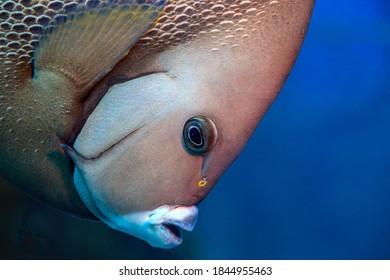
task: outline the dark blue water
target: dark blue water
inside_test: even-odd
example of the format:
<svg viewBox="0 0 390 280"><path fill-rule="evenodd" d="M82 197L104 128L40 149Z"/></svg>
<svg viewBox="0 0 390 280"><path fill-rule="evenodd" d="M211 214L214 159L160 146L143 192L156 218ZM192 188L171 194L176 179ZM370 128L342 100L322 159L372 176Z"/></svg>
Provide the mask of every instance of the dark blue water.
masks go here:
<svg viewBox="0 0 390 280"><path fill-rule="evenodd" d="M197 235L203 235L204 257L215 259L241 258L248 259L390 259L390 3L386 1L345 1L317 1L308 35L294 70L280 95L262 122L246 149L201 206L201 214Z"/></svg>
<svg viewBox="0 0 390 280"><path fill-rule="evenodd" d="M184 235L184 244L173 250L154 249L140 240L112 230L102 224L77 220L36 203L2 184L0 191L0 258L43 259L214 259L390 259L390 5L388 1L341 0L337 1L317 1L310 29L296 65L279 97L265 117L244 151L201 205L199 221L193 233Z"/></svg>

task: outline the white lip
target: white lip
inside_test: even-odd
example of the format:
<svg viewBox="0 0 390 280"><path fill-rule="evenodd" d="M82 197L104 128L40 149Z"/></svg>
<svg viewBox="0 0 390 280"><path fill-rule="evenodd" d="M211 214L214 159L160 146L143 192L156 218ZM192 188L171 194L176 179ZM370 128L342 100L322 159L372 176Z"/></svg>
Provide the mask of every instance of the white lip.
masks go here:
<svg viewBox="0 0 390 280"><path fill-rule="evenodd" d="M106 212L103 219L101 215L99 218L108 225L113 228L139 238L145 241L154 247L168 249L178 246L182 243L181 230L192 231L196 225L198 214L198 210L196 206L164 205L153 210L128 214L126 215L113 215Z"/></svg>
<svg viewBox="0 0 390 280"><path fill-rule="evenodd" d="M181 230L189 231L193 230L196 224L198 215L198 211L197 207L193 206L172 206L164 205L152 211L149 217L149 224L155 228L156 232L160 237L163 244L162 248L171 248L178 245L182 243Z"/></svg>

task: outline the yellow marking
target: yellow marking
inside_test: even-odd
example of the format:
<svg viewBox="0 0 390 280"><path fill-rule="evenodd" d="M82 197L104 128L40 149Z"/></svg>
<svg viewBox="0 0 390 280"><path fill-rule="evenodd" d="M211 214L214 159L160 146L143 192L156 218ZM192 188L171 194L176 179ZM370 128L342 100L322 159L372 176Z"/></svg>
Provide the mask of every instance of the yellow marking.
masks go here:
<svg viewBox="0 0 390 280"><path fill-rule="evenodd" d="M198 186L202 188L206 186L208 182L207 181L207 177L204 178L200 180L199 179Z"/></svg>

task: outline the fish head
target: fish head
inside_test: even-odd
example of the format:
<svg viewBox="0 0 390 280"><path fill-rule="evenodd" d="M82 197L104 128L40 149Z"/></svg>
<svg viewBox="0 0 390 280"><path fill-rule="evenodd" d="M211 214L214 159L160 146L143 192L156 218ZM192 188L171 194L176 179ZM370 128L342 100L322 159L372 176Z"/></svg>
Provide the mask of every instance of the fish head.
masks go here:
<svg viewBox="0 0 390 280"><path fill-rule="evenodd" d="M262 118L282 87L294 63L306 32L314 1L227 1L173 1L166 7L166 13L150 32L146 34L130 52L96 88L94 92L105 91L102 98L87 119L76 139L72 148L64 146L65 150L75 163L74 182L80 196L92 213L112 227L136 236L157 247L171 248L181 243L180 229L192 230L196 222L198 211L195 206L203 200L245 146Z"/></svg>

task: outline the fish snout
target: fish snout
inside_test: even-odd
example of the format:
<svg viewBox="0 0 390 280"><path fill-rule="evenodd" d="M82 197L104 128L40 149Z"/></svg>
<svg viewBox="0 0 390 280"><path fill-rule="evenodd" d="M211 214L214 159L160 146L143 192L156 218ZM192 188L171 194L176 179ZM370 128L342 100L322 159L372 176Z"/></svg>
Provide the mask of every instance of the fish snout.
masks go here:
<svg viewBox="0 0 390 280"><path fill-rule="evenodd" d="M149 217L149 224L154 230L158 238L150 241L146 240L149 244L156 247L165 248L172 248L181 244L182 242L182 230L188 231L192 231L196 225L198 214L198 210L196 206L174 206L164 205L153 210Z"/></svg>
<svg viewBox="0 0 390 280"><path fill-rule="evenodd" d="M123 215L116 215L108 212L103 215L99 215L99 218L112 228L134 236L143 240L153 247L165 249L170 249L179 245L183 242L181 230L189 231L193 230L197 221L198 213L197 206L164 205L153 210L134 213Z"/></svg>

